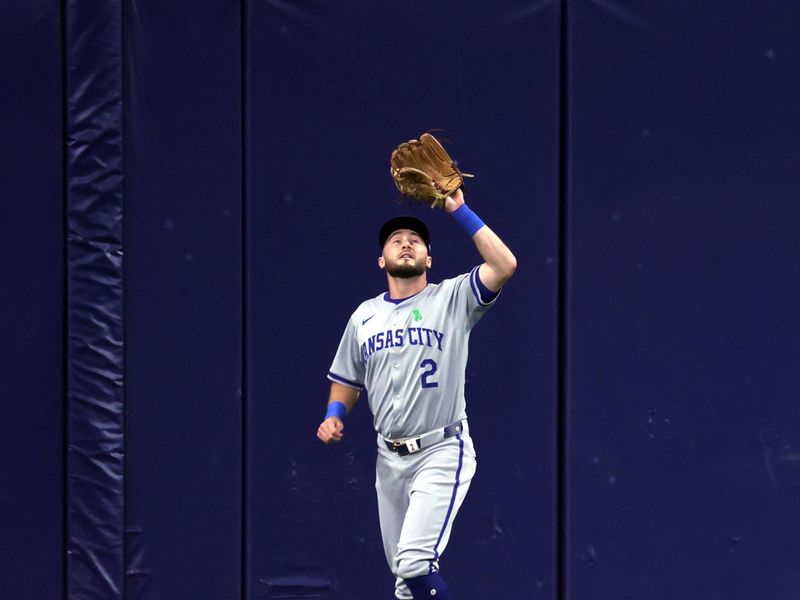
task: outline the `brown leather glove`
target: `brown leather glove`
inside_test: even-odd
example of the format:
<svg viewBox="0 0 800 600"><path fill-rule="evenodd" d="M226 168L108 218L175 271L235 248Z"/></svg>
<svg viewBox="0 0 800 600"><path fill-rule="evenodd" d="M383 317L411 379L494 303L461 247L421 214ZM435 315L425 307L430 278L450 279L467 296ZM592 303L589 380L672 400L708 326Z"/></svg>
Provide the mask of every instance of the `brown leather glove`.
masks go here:
<svg viewBox="0 0 800 600"><path fill-rule="evenodd" d="M390 172L397 188L402 194L422 203L430 203L432 208L437 206L443 207L445 199L463 185L464 177L473 177L458 169L444 148L434 136L428 133L423 133L419 140L413 139L401 144L392 152L390 162Z"/></svg>

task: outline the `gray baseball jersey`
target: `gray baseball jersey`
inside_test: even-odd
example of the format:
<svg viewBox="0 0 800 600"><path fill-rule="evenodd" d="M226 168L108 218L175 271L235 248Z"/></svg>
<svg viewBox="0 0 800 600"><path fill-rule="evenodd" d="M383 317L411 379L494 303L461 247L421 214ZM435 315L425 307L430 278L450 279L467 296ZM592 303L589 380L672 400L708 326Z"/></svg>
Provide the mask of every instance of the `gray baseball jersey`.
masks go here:
<svg viewBox="0 0 800 600"><path fill-rule="evenodd" d="M466 418L464 388L470 331L497 298L480 283L476 266L471 272L436 284L430 284L418 294L400 301L390 299L387 292L362 303L351 316L328 374L329 380L360 390L366 388L376 431L385 438L396 439L419 435Z"/></svg>

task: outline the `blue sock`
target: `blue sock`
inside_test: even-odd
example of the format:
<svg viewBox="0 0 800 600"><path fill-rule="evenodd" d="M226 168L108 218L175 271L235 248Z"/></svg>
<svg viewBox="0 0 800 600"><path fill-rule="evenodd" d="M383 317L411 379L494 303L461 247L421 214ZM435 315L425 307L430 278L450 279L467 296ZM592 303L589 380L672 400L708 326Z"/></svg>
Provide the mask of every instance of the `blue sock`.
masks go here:
<svg viewBox="0 0 800 600"><path fill-rule="evenodd" d="M403 580L411 591L413 596L414 600L452 600L446 584L438 572L413 578Z"/></svg>

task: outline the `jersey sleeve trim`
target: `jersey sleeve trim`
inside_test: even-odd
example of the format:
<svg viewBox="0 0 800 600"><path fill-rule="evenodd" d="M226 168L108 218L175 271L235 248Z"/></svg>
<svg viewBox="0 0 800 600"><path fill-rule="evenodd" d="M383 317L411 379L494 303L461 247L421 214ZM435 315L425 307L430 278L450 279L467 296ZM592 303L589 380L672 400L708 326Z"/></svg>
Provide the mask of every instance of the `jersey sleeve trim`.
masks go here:
<svg viewBox="0 0 800 600"><path fill-rule="evenodd" d="M479 274L479 266L475 266L470 273L470 282L471 288L476 298L481 306L488 306L492 304L500 294L500 289L496 292L489 290L480 279Z"/></svg>
<svg viewBox="0 0 800 600"><path fill-rule="evenodd" d="M351 381L332 372L328 372L327 377L330 380L343 385L356 389L360 391L364 389L364 385L357 382Z"/></svg>

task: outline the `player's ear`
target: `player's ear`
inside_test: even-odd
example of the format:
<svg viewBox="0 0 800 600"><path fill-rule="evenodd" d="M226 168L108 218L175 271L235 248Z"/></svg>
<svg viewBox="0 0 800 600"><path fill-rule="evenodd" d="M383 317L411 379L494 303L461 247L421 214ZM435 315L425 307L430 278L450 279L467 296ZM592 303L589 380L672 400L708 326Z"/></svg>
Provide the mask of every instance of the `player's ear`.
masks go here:
<svg viewBox="0 0 800 600"><path fill-rule="evenodd" d="M432 257L428 256L427 259L426 264L427 262L427 267L429 270L432 266Z"/></svg>
<svg viewBox="0 0 800 600"><path fill-rule="evenodd" d="M382 255L381 257L378 257L378 265L380 269L384 269L385 267L385 261Z"/></svg>

